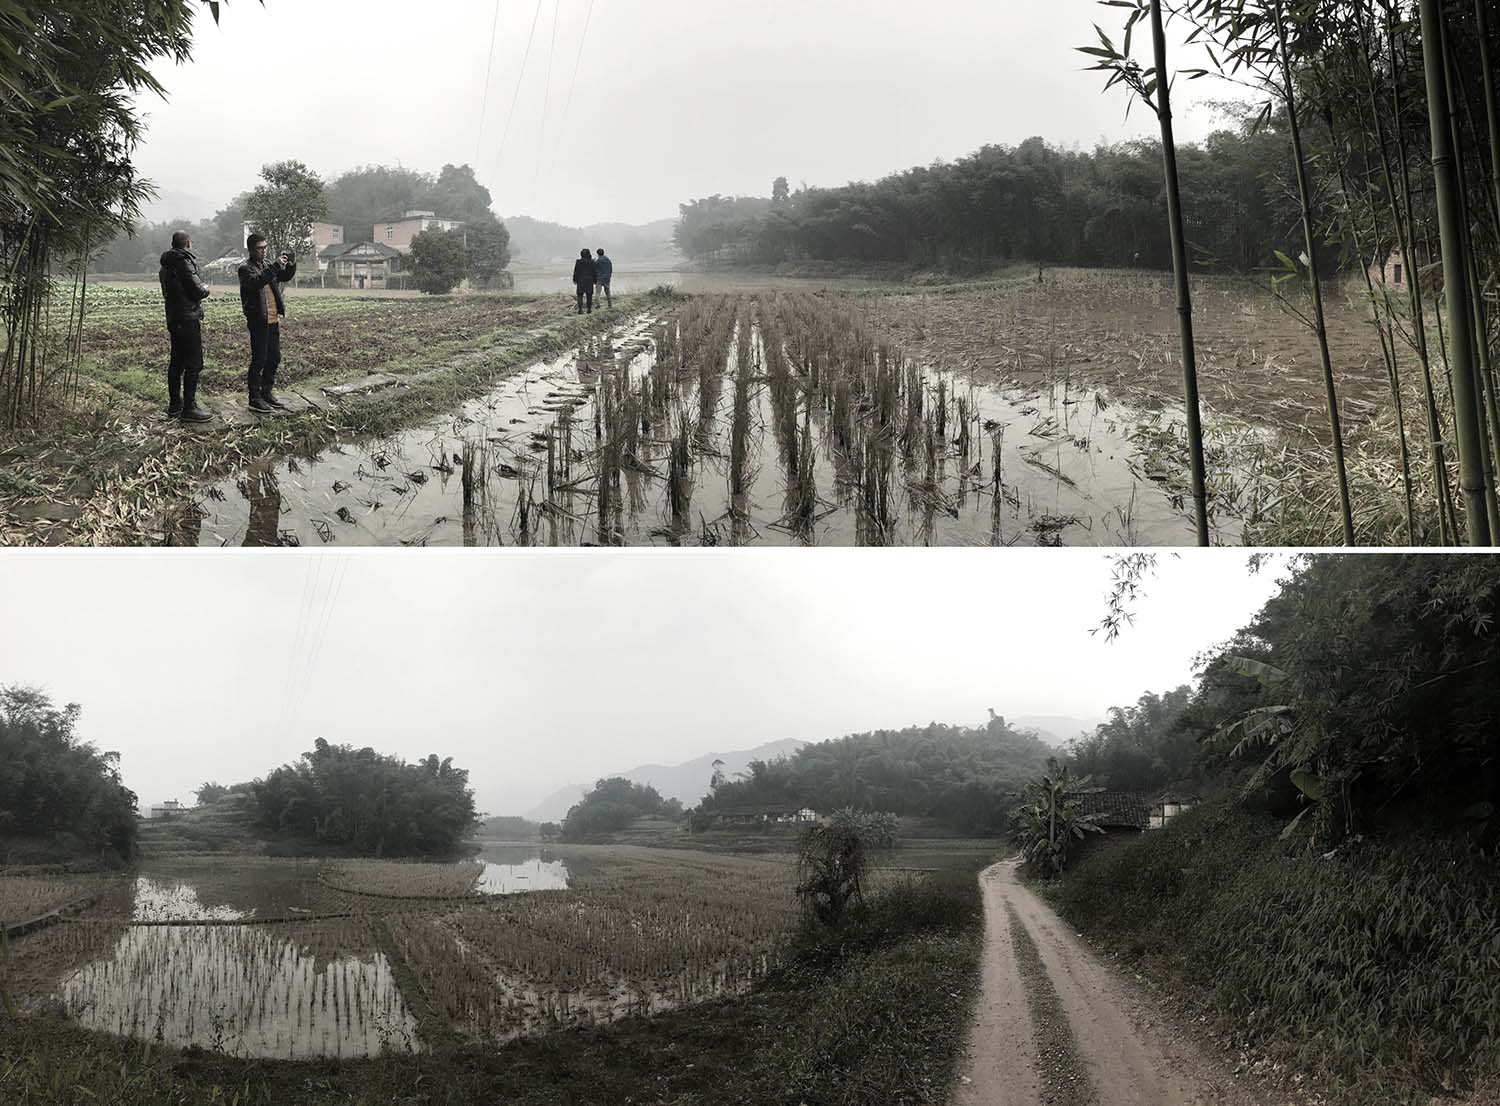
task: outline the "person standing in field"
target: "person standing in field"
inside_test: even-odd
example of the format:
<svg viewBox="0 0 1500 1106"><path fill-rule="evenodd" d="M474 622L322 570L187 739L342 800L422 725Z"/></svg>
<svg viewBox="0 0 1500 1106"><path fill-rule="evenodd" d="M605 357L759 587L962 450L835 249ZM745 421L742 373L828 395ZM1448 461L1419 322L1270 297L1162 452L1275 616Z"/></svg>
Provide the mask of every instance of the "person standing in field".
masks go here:
<svg viewBox="0 0 1500 1106"><path fill-rule="evenodd" d="M586 299L588 312L592 313L594 291L597 275L596 267L589 250L586 248L581 251L581 256L575 263L572 277L576 293L576 313L583 314Z"/></svg>
<svg viewBox="0 0 1500 1106"><path fill-rule="evenodd" d="M186 231L175 231L171 239L171 248L160 256L159 280L163 294L170 345L170 357L167 379L169 399L168 418L179 417L185 422L203 422L213 417L196 404L196 394L203 363L202 336L202 301L212 293L200 276L190 236Z"/></svg>
<svg viewBox="0 0 1500 1106"><path fill-rule="evenodd" d="M288 251L281 252L276 263L266 264L267 243L263 235L253 232L246 241L249 257L238 269L241 300L250 336L251 358L248 373L249 408L258 413L268 413L286 406L275 397L273 390L275 375L280 363L280 319L285 313L281 284L292 279L296 273L295 256Z"/></svg>
<svg viewBox="0 0 1500 1106"><path fill-rule="evenodd" d="M612 260L607 257L603 248L598 248L595 262L597 286L603 291L608 306L612 307L612 299L610 288L612 273Z"/></svg>

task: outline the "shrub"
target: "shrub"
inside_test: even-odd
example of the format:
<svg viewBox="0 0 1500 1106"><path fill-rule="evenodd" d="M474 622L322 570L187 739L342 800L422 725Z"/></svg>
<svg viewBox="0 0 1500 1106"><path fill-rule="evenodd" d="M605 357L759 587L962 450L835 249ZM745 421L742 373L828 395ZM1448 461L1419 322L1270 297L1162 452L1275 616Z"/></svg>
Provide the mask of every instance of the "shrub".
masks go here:
<svg viewBox="0 0 1500 1106"><path fill-rule="evenodd" d="M1339 1102L1372 1102L1428 1094L1500 1069L1500 891L1490 863L1473 852L1462 837L1420 827L1395 838L1361 840L1330 854L1302 851L1279 841L1278 823L1263 813L1208 805L1187 813L1128 847L1086 857L1074 868L1054 897L1069 919L1136 950L1169 953L1176 968L1206 991L1230 1032L1327 1081Z"/></svg>

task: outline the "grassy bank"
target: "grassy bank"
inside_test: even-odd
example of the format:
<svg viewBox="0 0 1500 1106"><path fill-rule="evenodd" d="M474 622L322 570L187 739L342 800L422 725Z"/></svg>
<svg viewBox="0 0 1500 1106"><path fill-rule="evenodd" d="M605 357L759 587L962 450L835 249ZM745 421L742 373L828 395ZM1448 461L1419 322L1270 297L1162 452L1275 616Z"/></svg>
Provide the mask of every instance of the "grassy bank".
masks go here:
<svg viewBox="0 0 1500 1106"><path fill-rule="evenodd" d="M211 1102L260 1103L452 1104L501 1101L518 1106L639 1103L771 1105L803 1101L847 1106L944 1103L976 985L983 913L972 871L956 869L946 874L888 888L837 932L804 932L782 970L745 998L511 1043L497 1050L459 1048L365 1061L321 1062L238 1061L194 1050L184 1052L85 1033L52 1016L0 1019L0 1100L17 1106L111 1100L146 1106Z"/></svg>
<svg viewBox="0 0 1500 1106"><path fill-rule="evenodd" d="M579 317L558 295L477 295L398 299L292 293L277 391L308 397L317 407L256 419L243 410L242 390L248 351L237 299L210 300L204 323L205 365L200 398L218 417L204 425L186 428L162 417L165 405L166 336L158 291L150 288L106 288L95 291L84 333L76 403L50 409L41 425L0 440L0 544L140 544L166 541L184 501L202 478L268 455L306 454L350 436L386 434L457 406L515 369L567 348L607 327L646 302L646 297L623 297L616 309ZM325 387L358 383L378 374L396 379L397 385L332 401L321 395Z"/></svg>
<svg viewBox="0 0 1500 1106"><path fill-rule="evenodd" d="M1468 1090L1500 1073L1500 892L1492 860L1473 854L1463 838L1406 821L1324 856L1280 839L1281 822L1261 813L1207 805L1121 847L1097 850L1082 857L1062 882L1044 890L1069 921L1147 970L1187 988L1230 1040L1313 1077L1335 1104L1427 1103L1433 1094Z"/></svg>

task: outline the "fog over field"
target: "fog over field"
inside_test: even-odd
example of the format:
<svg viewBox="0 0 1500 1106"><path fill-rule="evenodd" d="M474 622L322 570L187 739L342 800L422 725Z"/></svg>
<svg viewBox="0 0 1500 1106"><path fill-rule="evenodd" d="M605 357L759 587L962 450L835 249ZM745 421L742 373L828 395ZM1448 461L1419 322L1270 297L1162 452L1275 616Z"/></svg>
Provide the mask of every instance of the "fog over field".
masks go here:
<svg viewBox="0 0 1500 1106"><path fill-rule="evenodd" d="M145 213L152 219L208 217L232 196L254 185L262 163L296 157L327 178L362 164L398 164L433 173L446 163L473 163L499 214L523 213L574 226L606 221L641 223L676 214L677 203L712 193L767 195L773 176L785 175L793 185L834 186L968 154L988 143L1015 145L1036 134L1063 146L1152 135L1156 124L1144 110L1125 115L1126 97L1102 92L1102 80L1073 49L1092 39L1091 22L1117 26L1115 14L1090 0L948 0L921 6L903 0L734 3L730 0L500 0L438 0L416 8L400 0L323 0L319 3L231 0L219 26L200 16L190 64L154 66L170 98L143 103L150 118L137 166L162 192ZM1201 139L1215 123L1199 98L1224 92L1184 83L1176 104L1180 140Z"/></svg>
<svg viewBox="0 0 1500 1106"><path fill-rule="evenodd" d="M984 551L927 550L869 554L827 550L798 555L669 554L323 555L27 554L0 562L0 601L9 631L0 638L0 669L12 683L42 686L56 702L82 703L81 735L121 754L122 777L143 802L182 799L204 780L237 783L294 759L321 737L415 759L438 749L469 770L481 811L523 814L556 788L647 763L670 764L786 738L813 740L931 721L978 725L988 714L1091 717L1191 679L1193 657L1242 627L1274 589L1273 567L1252 575L1239 551L1181 559L1164 554L1131 628L1113 645L1088 632L1104 617L1113 562L1094 551L1013 550L1001 564Z"/></svg>

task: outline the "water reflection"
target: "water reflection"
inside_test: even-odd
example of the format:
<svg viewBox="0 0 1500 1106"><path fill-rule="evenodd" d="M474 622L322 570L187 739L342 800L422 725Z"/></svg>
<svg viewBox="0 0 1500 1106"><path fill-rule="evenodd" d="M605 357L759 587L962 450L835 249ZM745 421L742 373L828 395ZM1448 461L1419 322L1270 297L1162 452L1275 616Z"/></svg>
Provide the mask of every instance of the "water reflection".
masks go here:
<svg viewBox="0 0 1500 1106"><path fill-rule="evenodd" d="M194 1045L242 1057L361 1057L419 1050L415 1019L405 1005L384 954L317 956L278 931L256 926L185 926L132 926L121 936L111 956L70 972L59 985L59 998L73 1017L85 1028L180 1046Z"/></svg>
<svg viewBox="0 0 1500 1106"><path fill-rule="evenodd" d="M204 921L223 921L243 919L254 916L254 910L243 911L227 906L207 906L203 904L194 885L179 881L159 880L139 875L135 880L132 919L142 922Z"/></svg>
<svg viewBox="0 0 1500 1106"><path fill-rule="evenodd" d="M520 863L496 863L484 860L482 870L476 880L475 891L488 895L505 895L530 891L559 890L568 888L568 871L563 861L550 861L537 857Z"/></svg>

